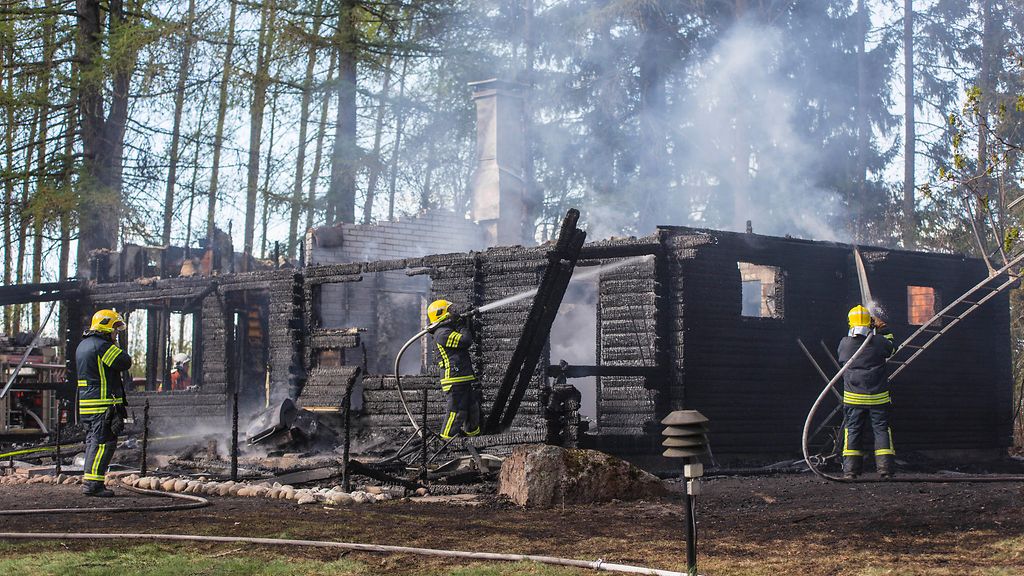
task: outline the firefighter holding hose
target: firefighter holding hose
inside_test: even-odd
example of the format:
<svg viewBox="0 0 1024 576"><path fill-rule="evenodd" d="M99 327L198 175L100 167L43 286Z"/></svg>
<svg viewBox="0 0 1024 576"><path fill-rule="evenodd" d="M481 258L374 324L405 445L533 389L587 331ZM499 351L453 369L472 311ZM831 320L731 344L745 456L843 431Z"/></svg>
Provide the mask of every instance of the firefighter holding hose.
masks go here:
<svg viewBox="0 0 1024 576"><path fill-rule="evenodd" d="M478 380L473 368L470 352L474 339L470 314L460 316L451 302L441 299L433 302L428 306L427 313L431 325L441 323L437 327L429 330L432 335L439 353L440 383L447 399L447 412L440 434L442 438L449 439L457 435L476 436L480 434L482 394Z"/></svg>
<svg viewBox="0 0 1024 576"><path fill-rule="evenodd" d="M86 428L86 447L83 480L83 493L88 496L111 497L113 492L105 488L106 472L116 447L117 438L123 431L127 414L124 404L124 394L122 374L132 366L131 357L115 343L115 334L126 327L123 319L115 310L103 309L93 315L90 327L76 350L77 382L80 420Z"/></svg>
<svg viewBox="0 0 1024 576"><path fill-rule="evenodd" d="M868 433L868 421L874 438L874 453L877 473L883 478L891 477L894 472L894 458L895 454L889 421L891 402L886 362L895 351L894 337L882 319L872 317L867 308L858 304L848 312L850 330L847 337L843 338L839 346L838 353L840 364L850 363L844 374L843 478L856 479L862 471L865 441ZM862 345L866 345L864 351L851 361Z"/></svg>

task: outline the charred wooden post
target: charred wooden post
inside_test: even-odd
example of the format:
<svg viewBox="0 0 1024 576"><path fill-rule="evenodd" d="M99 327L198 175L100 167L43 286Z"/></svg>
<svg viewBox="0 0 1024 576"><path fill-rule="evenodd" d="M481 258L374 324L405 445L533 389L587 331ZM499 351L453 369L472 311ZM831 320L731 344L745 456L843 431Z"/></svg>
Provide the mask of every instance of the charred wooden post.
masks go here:
<svg viewBox="0 0 1024 576"><path fill-rule="evenodd" d="M345 431L343 450L342 479L343 489L347 492L351 491L350 469L351 425L351 398L356 378L351 378L347 383L343 402L344 412L344 433Z"/></svg>
<svg viewBox="0 0 1024 576"><path fill-rule="evenodd" d="M503 378L485 425L485 433L494 434L511 425L546 344L551 327L571 277L587 234L576 227L580 214L576 209L570 209L563 221L555 247L547 253L548 262L510 363Z"/></svg>
<svg viewBox="0 0 1024 576"><path fill-rule="evenodd" d="M428 442L427 429L428 401L428 389L422 389L422 419L420 432L421 442L421 454L420 481L425 484L428 478Z"/></svg>
<svg viewBox="0 0 1024 576"><path fill-rule="evenodd" d="M238 393L236 389L233 395L232 410L231 454L231 466L230 470L231 480L238 481Z"/></svg>
<svg viewBox="0 0 1024 576"><path fill-rule="evenodd" d="M144 404L143 411L143 432L141 452L141 461L140 470L143 477L147 476L148 468L148 445L150 418L149 419L150 405L149 399L147 399Z"/></svg>
<svg viewBox="0 0 1024 576"><path fill-rule="evenodd" d="M62 415L64 404L64 400L58 400L57 405L57 418L55 436L55 475L60 475L62 471L61 452L62 428Z"/></svg>

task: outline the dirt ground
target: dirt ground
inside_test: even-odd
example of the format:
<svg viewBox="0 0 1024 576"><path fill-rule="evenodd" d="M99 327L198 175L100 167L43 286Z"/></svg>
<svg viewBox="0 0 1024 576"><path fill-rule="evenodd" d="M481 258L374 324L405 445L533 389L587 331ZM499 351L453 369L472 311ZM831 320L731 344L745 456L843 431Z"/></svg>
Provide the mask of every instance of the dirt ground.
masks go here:
<svg viewBox="0 0 1024 576"><path fill-rule="evenodd" d="M887 484L838 485L803 475L782 476L708 479L698 503L699 563L702 574L810 574L814 575L939 574L1024 574L1024 484ZM523 510L488 496L477 506L396 501L342 508L298 505L282 501L229 497L212 499L212 507L176 512L0 517L1 531L38 532L161 532L318 539L482 551L540 554L685 570L683 526L679 496L652 502L617 502L592 506L570 506L548 510ZM78 486L30 485L0 486L0 509L71 507L94 504L78 495ZM353 553L351 558L359 558L389 574L444 573L450 566L466 566L465 562L423 557ZM275 549L273 554L306 559L337 559L337 550ZM164 503L147 496L129 496L122 489L120 498L102 502L119 505ZM28 554L44 544L20 543L5 548L5 553ZM84 544L67 542L68 550Z"/></svg>

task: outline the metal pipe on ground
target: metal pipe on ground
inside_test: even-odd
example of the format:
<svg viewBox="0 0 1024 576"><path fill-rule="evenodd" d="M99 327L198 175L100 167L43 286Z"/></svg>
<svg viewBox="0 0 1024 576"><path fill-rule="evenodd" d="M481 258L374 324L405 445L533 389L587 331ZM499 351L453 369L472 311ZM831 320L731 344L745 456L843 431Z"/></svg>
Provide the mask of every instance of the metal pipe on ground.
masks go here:
<svg viewBox="0 0 1024 576"><path fill-rule="evenodd" d="M537 555L478 552L343 542L268 538L191 535L183 534L148 534L128 533L124 534L102 533L7 533L0 533L0 539L15 540L129 540L239 543L278 546L292 546L334 548L365 552L405 554L478 560L520 562L532 562L610 572L656 576L688 576L683 572L655 569L646 567L606 562L600 559L592 561Z"/></svg>

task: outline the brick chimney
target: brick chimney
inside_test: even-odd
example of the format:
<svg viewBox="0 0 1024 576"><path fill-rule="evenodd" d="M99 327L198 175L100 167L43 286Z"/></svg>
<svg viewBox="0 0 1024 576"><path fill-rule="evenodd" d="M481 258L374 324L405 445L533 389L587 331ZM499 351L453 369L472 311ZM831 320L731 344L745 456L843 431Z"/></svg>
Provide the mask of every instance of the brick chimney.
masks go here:
<svg viewBox="0 0 1024 576"><path fill-rule="evenodd" d="M526 205L527 185L525 178L524 103L523 93L526 85L495 79L471 82L477 114L477 166L473 177L471 215L484 231L487 245L528 245L533 243L526 227L527 209Z"/></svg>

